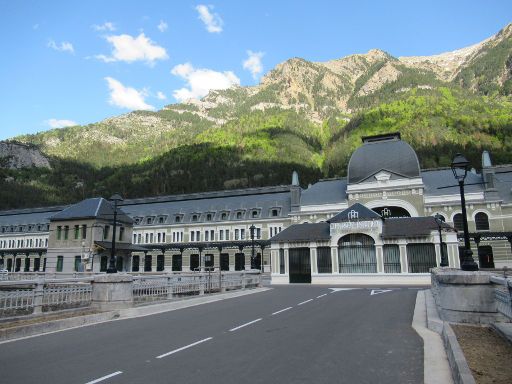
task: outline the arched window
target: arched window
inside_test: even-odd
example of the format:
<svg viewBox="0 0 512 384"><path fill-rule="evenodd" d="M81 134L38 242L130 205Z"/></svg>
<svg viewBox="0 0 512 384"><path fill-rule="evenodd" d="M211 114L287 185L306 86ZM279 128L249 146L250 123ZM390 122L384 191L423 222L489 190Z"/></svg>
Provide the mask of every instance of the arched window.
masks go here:
<svg viewBox="0 0 512 384"><path fill-rule="evenodd" d="M477 231L482 230L489 230L489 223L488 216L486 213L482 212L478 212L475 216L475 220L476 228Z"/></svg>
<svg viewBox="0 0 512 384"><path fill-rule="evenodd" d="M455 228L460 231L463 231L463 218L461 213L457 213L453 218L453 223Z"/></svg>
<svg viewBox="0 0 512 384"><path fill-rule="evenodd" d="M372 237L364 234L349 234L342 237L338 242L339 252L339 273L377 273L377 266L374 241Z"/></svg>
<svg viewBox="0 0 512 384"><path fill-rule="evenodd" d="M437 213L438 214L434 215L434 217L438 215L439 215L440 218L442 222L446 222L446 217L444 215Z"/></svg>

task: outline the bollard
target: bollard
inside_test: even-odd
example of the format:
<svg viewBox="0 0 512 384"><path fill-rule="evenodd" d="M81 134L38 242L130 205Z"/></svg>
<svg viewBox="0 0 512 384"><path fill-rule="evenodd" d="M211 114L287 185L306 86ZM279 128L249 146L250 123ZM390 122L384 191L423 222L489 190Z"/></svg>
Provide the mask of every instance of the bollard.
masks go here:
<svg viewBox="0 0 512 384"><path fill-rule="evenodd" d="M34 304L33 314L41 314L42 312L43 301L44 291L44 279L40 278L37 278L36 283L36 285L34 291L34 300L33 304Z"/></svg>
<svg viewBox="0 0 512 384"><path fill-rule="evenodd" d="M246 288L245 273L246 272L242 272L241 275L241 289L244 290Z"/></svg>

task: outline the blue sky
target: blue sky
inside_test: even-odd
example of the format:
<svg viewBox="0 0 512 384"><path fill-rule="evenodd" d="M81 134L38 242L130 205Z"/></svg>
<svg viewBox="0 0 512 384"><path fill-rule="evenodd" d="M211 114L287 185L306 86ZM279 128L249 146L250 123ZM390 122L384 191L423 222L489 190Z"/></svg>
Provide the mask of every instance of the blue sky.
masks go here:
<svg viewBox="0 0 512 384"><path fill-rule="evenodd" d="M235 1L136 1L130 0L46 1L0 0L0 42L2 49L0 69L0 139L41 131L74 123L85 125L137 109L157 109L188 97L200 97L213 87L226 87L233 84L252 85L277 64L292 57L300 57L313 61L326 61L378 47L395 56L430 55L468 46L487 38L512 21L512 1L354 1Z"/></svg>

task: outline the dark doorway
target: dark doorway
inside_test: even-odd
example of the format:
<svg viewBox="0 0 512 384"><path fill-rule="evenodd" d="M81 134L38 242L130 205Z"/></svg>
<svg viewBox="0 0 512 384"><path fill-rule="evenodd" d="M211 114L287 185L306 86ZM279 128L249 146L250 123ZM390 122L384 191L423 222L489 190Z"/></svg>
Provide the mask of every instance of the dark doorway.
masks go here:
<svg viewBox="0 0 512 384"><path fill-rule="evenodd" d="M479 247L478 248L478 252L479 264L480 268L495 268L493 257L493 251L491 246L481 246Z"/></svg>
<svg viewBox="0 0 512 384"><path fill-rule="evenodd" d="M182 255L180 254L176 254L172 256L172 270L175 271L182 271Z"/></svg>
<svg viewBox="0 0 512 384"><path fill-rule="evenodd" d="M108 257L106 256L101 256L100 263L100 272L106 272L107 268Z"/></svg>
<svg viewBox="0 0 512 384"><path fill-rule="evenodd" d="M40 262L41 258L35 258L34 261L34 271L39 271L40 269Z"/></svg>
<svg viewBox="0 0 512 384"><path fill-rule="evenodd" d="M140 257L138 255L134 255L132 259L132 271L134 272L138 272L140 267Z"/></svg>
<svg viewBox="0 0 512 384"><path fill-rule="evenodd" d="M19 272L21 268L21 258L17 258L19 259L16 259L15 268L15 272Z"/></svg>
<svg viewBox="0 0 512 384"><path fill-rule="evenodd" d="M164 255L157 255L157 271L164 271Z"/></svg>
<svg viewBox="0 0 512 384"><path fill-rule="evenodd" d="M190 257L190 270L193 271L198 271L199 269L199 254L191 254Z"/></svg>
<svg viewBox="0 0 512 384"><path fill-rule="evenodd" d="M257 253L255 257L254 263L254 267L261 270L261 262L262 260L261 253Z"/></svg>
<svg viewBox="0 0 512 384"><path fill-rule="evenodd" d="M235 270L237 271L244 270L245 268L245 254L243 253L236 253L235 256Z"/></svg>
<svg viewBox="0 0 512 384"><path fill-rule="evenodd" d="M124 262L124 258L121 256L116 256L116 270L120 272L121 271L123 271Z"/></svg>
<svg viewBox="0 0 512 384"><path fill-rule="evenodd" d="M290 248L289 251L289 283L311 283L311 276L310 253L310 248Z"/></svg>
<svg viewBox="0 0 512 384"><path fill-rule="evenodd" d="M144 261L144 271L147 272L151 272L152 268L152 256L150 255L146 255Z"/></svg>
<svg viewBox="0 0 512 384"><path fill-rule="evenodd" d="M212 270L213 272L214 266L214 255L212 254L205 254L205 269L208 270Z"/></svg>
<svg viewBox="0 0 512 384"><path fill-rule="evenodd" d="M221 253L220 256L220 267L222 271L229 271L229 254L227 253Z"/></svg>

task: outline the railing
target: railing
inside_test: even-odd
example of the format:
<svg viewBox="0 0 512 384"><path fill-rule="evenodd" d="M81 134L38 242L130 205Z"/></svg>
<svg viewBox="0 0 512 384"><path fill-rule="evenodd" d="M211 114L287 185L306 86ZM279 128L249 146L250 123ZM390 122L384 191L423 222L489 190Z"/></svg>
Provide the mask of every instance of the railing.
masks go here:
<svg viewBox="0 0 512 384"><path fill-rule="evenodd" d="M206 293L221 292L236 289L243 289L247 287L254 287L261 284L261 276L259 272L245 271L247 272L237 272L185 273L154 276L134 276L133 291L133 297L135 302L163 299L169 299L174 297L196 295L202 295Z"/></svg>
<svg viewBox="0 0 512 384"><path fill-rule="evenodd" d="M39 278L35 280L18 280L0 281L0 316L13 316L33 313L38 314L44 312L48 312L70 308L85 307L90 305L92 295L91 278L71 279L43 279Z"/></svg>
<svg viewBox="0 0 512 384"><path fill-rule="evenodd" d="M496 304L498 312L499 312L510 319L512 319L512 279L508 278L495 276L491 276L491 282L499 286L495 288L495 296Z"/></svg>

